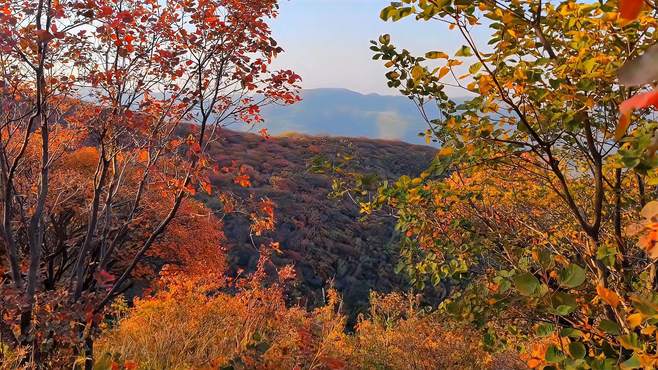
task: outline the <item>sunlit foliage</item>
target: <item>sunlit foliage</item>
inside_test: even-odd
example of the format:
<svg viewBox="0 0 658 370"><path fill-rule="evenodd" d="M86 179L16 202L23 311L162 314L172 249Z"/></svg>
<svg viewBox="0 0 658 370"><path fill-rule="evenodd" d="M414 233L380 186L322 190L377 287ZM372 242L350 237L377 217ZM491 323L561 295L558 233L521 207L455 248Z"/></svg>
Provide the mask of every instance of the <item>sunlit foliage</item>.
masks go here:
<svg viewBox="0 0 658 370"><path fill-rule="evenodd" d="M455 52L436 50L419 57L395 47L387 34L373 42L374 59L385 61L389 85L415 100L428 124L426 137L443 145L431 167L419 178L402 178L392 184L384 184L361 208L365 214L387 207L398 217L398 228L402 234L400 271L406 272L421 289L424 284L449 284L453 293L441 306L459 320L469 320L481 326L485 343L498 348L517 348L527 354L530 367L603 369L653 367L658 359L655 322L657 309L654 215L653 197L656 174L654 134L657 124L648 108L656 102L654 92L642 93L657 76L637 62L621 71L622 80L635 82L634 88L618 84L619 67L652 47L658 39L654 7L626 1L620 17L617 2L475 1L471 2L410 0L391 4L380 13L384 21L413 17L418 21L443 22L465 44ZM446 85L465 90L474 97L458 106L444 92ZM550 338L540 354L523 344L538 337ZM426 104L438 104L441 116L427 117ZM364 194L356 182L352 182L359 194ZM643 208L641 226L636 223Z"/></svg>

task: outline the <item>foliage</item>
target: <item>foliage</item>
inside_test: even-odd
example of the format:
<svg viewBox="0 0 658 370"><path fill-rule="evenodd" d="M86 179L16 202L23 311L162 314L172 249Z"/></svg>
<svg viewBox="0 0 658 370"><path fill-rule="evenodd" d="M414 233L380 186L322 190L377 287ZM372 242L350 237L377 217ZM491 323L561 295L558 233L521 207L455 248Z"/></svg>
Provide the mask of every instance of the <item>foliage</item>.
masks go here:
<svg viewBox="0 0 658 370"><path fill-rule="evenodd" d="M474 333L466 327L447 328L443 319L420 309L404 295L396 294L385 296L373 295L371 314L361 319L354 334L345 334L345 317L340 314L340 301L335 292L330 290L327 305L310 312L297 307L286 308L282 291L279 285L246 289L235 295L221 292L211 293L197 288L186 280L171 283L166 290L153 297L142 300L99 343L104 356L98 366L134 364L141 369L177 369L215 367L280 369L285 368L310 369L365 369L380 368L384 369L485 368L495 363L493 357L485 353ZM507 368L521 368L513 356L496 356L497 365Z"/></svg>
<svg viewBox="0 0 658 370"><path fill-rule="evenodd" d="M280 251L271 257L271 262L278 268L293 263L297 272L297 282L286 290L287 302L311 308L324 305L324 290L332 286L341 294L343 305L350 327L355 324L357 314L368 310L369 290L388 292L408 289L407 279L394 271L396 261L394 221L387 217L374 217L359 223L359 207L351 201L328 196L332 189L332 173L319 173L314 165L324 161L335 161L338 154L351 157L355 171L376 174L377 178L394 179L402 175L416 175L431 162L434 149L402 143L365 139L298 136L292 137L274 136L267 140L257 135L224 130L221 139L208 146L208 154L220 168L219 173L209 175L210 184L223 195L219 197L200 194L198 198L221 217L226 237L225 245L230 274L241 270L250 272L255 269L259 256L258 246L278 242ZM260 209L260 199L268 199L274 202L276 223L273 230L260 236L254 235L252 214L265 215ZM234 167L245 168L250 178L251 187L243 188L233 182L234 171L225 174L221 168L231 167L235 153L241 153Z"/></svg>
<svg viewBox="0 0 658 370"><path fill-rule="evenodd" d="M370 201L364 200L363 213L390 207L398 218L398 227L403 235L400 270L406 271L418 286L448 281L454 289L442 308L459 318L473 321L484 329L484 341L494 347L521 347L527 338L551 337L541 356L528 357L530 367L603 369L653 367L658 358L655 330L657 282L653 220L656 208L648 202L654 191L657 164L653 137L657 122L646 108L656 103L654 93L641 86L658 78L647 69L628 70L652 62L631 62L620 75L623 80L641 81L632 88L617 83L617 72L624 61L634 59L657 42L655 8L642 9L641 2L625 1L622 17L617 13L617 2L469 1L441 1L407 0L393 3L382 11L381 18L394 21L412 16L419 21L444 22L465 44L452 55L444 51L431 51L420 57L396 48L387 34L372 42L374 59L386 61L388 84L416 102L428 124L427 138L443 145L431 167L418 178L403 177L393 184L384 183ZM459 106L450 100L444 90L447 85L476 95ZM427 117L425 105L437 104L442 113L437 117ZM645 220L636 226L640 209Z"/></svg>
<svg viewBox="0 0 658 370"><path fill-rule="evenodd" d="M196 253L208 255L206 263L212 265L220 235L217 222L201 219L208 211L188 199L199 192L211 192L207 177L213 170L206 154L207 144L215 140L221 127L237 121L250 124L260 122L260 107L271 103L294 104L299 76L290 71L274 71L268 66L282 50L272 38L266 20L277 16L277 1L187 0L162 2L146 0L113 1L41 0L32 2L1 0L0 11L0 194L3 285L1 326L4 344L27 350L23 360L35 366L68 367L79 354L86 368L91 367L93 336L110 302L135 285L145 266L159 266L162 258L171 258L172 244L188 250L175 256L180 262ZM196 227L211 228L206 240L198 240L192 233ZM198 220L191 214L176 222L176 213L200 211ZM197 250L191 241L212 242L212 247ZM195 270L214 266L189 266Z"/></svg>

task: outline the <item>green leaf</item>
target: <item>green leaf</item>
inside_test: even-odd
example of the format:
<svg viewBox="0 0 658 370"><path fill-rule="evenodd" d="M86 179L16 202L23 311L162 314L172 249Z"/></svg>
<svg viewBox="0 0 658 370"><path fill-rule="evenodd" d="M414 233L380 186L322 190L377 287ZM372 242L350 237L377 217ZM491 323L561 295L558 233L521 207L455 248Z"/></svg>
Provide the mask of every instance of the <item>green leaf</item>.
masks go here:
<svg viewBox="0 0 658 370"><path fill-rule="evenodd" d="M482 63L478 62L469 67L469 72L472 74L474 74L478 72L482 67L483 66Z"/></svg>
<svg viewBox="0 0 658 370"><path fill-rule="evenodd" d="M583 334L580 330L572 328L565 328L560 331L559 336L562 337L578 338L583 336Z"/></svg>
<svg viewBox="0 0 658 370"><path fill-rule="evenodd" d="M541 324L536 328L536 332L538 336L543 337L549 336L550 334L554 332L555 328L553 324L549 323L543 323L545 324Z"/></svg>
<svg viewBox="0 0 658 370"><path fill-rule="evenodd" d="M616 362L615 360L610 358L605 358L607 359L599 359L592 361L591 365L593 370L612 370L616 368Z"/></svg>
<svg viewBox="0 0 658 370"><path fill-rule="evenodd" d="M473 56L473 53L470 47L464 45L459 49L455 55L459 57L468 57Z"/></svg>
<svg viewBox="0 0 658 370"><path fill-rule="evenodd" d="M556 292L551 298L551 302L552 306L557 314L563 316L568 315L576 309L578 305L577 300L572 296L566 293L560 292Z"/></svg>
<svg viewBox="0 0 658 370"><path fill-rule="evenodd" d="M575 288L581 285L585 281L586 277L586 271L581 267L575 264L571 264L566 268L561 271L559 275L560 284L565 287L570 288Z"/></svg>
<svg viewBox="0 0 658 370"><path fill-rule="evenodd" d="M533 274L526 272L522 272L513 276L512 279L516 288L517 288L522 295L526 296L530 296L534 294L538 289L540 285L539 281Z"/></svg>
<svg viewBox="0 0 658 370"><path fill-rule="evenodd" d="M605 319L601 321L599 325L600 329L609 334L614 335L620 335L621 333L619 326L614 322L610 320Z"/></svg>
<svg viewBox="0 0 658 370"><path fill-rule="evenodd" d="M556 310L557 314L561 316L565 316L569 314L575 310L576 309L572 306L568 305L560 305L556 307Z"/></svg>
<svg viewBox="0 0 658 370"><path fill-rule="evenodd" d="M556 347L556 346L552 345L547 348L547 350L545 356L545 360L549 362L555 363L559 363L563 361L565 358L564 354Z"/></svg>
<svg viewBox="0 0 658 370"><path fill-rule="evenodd" d="M613 266L615 262L617 253L617 249L612 246L601 245L597 250L597 259L603 262L607 266Z"/></svg>
<svg viewBox="0 0 658 370"><path fill-rule="evenodd" d="M571 342L569 345L569 352L572 357L578 359L584 358L586 354L586 348L583 343L579 342Z"/></svg>
<svg viewBox="0 0 658 370"><path fill-rule="evenodd" d="M637 369L641 368L641 362L639 357L634 353L632 357L620 364L620 368L624 370L631 369Z"/></svg>

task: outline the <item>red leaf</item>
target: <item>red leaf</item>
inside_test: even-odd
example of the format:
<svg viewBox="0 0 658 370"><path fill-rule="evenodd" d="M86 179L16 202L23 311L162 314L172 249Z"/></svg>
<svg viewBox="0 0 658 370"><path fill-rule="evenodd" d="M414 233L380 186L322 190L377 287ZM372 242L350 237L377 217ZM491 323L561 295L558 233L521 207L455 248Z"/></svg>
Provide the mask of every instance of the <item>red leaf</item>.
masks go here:
<svg viewBox="0 0 658 370"><path fill-rule="evenodd" d="M107 6L104 6L100 8L100 12L98 13L98 17L105 17L110 16L113 14L113 10L111 7Z"/></svg>
<svg viewBox="0 0 658 370"><path fill-rule="evenodd" d="M55 38L61 39L64 38L65 34L64 32L60 32L55 24L52 24L51 26L51 30Z"/></svg>
<svg viewBox="0 0 658 370"><path fill-rule="evenodd" d="M96 274L96 279L100 287L105 288L109 288L115 280L116 278L115 276L105 270L101 270Z"/></svg>
<svg viewBox="0 0 658 370"><path fill-rule="evenodd" d="M619 124L618 125L615 134L616 139L619 140L625 133L630 123L630 115L634 110L651 107L658 107L658 88L651 91L638 94L621 103L619 109L621 115Z"/></svg>
<svg viewBox="0 0 658 370"><path fill-rule="evenodd" d="M621 17L626 20L633 20L637 18L643 6L644 0L620 0L620 5L619 5Z"/></svg>
<svg viewBox="0 0 658 370"><path fill-rule="evenodd" d="M55 38L56 37L49 32L50 31L44 30L37 30L36 29L35 34L39 42L47 42Z"/></svg>

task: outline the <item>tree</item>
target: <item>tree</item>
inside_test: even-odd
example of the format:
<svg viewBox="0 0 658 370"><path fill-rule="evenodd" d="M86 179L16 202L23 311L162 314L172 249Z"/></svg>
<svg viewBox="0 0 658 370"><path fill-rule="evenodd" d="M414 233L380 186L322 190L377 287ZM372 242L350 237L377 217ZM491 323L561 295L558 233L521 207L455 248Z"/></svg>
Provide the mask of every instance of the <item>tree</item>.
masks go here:
<svg viewBox="0 0 658 370"><path fill-rule="evenodd" d="M442 305L451 312L486 326L502 319L526 335L532 326L540 335L553 335L554 346L549 347L542 358L528 363L534 367L541 366L610 368L620 362L624 368L651 367L657 361L654 319L658 302L654 240L649 232L636 247L636 238L627 228L635 224L640 209L648 220L639 230L651 229L654 202L647 205L656 184L655 119L645 108L653 103L654 94L643 94L619 105L644 87L625 87L616 81L620 65L639 56L657 41L654 3L633 22L625 9L619 16L616 2L473 1L437 1L411 0L393 3L381 12L382 19L395 21L413 15L417 20L443 22L465 43L453 56L443 51L431 51L420 57L396 48L387 34L373 42L374 59L386 61L388 84L415 101L428 125L427 138L443 145L433 165L417 179L405 178L380 188L375 201L363 205L364 212L390 205L399 218L398 228L403 232L401 270L407 270L417 284L448 282L453 286L452 297ZM446 86L462 89L473 97L458 105L449 99L444 90ZM426 104L437 104L442 114L428 118ZM494 345L496 332L489 330L484 339ZM486 41L475 35L488 34Z"/></svg>
<svg viewBox="0 0 658 370"><path fill-rule="evenodd" d="M35 308L49 307L80 323L78 338L68 338L72 348L85 341L88 369L92 362L92 331L108 303L130 286L130 279L136 267L163 236L187 198L199 191L208 192L206 146L221 134L221 127L236 121L260 123L259 108L272 102L294 103L298 98L295 92L300 77L290 71L270 71L269 65L281 49L271 37L266 19L277 16L276 0L186 0L162 2L146 0L115 1L111 0L68 1L44 0L33 2L2 0L0 4L1 96L3 109L0 118L0 186L2 217L0 232L4 246L3 266L9 271L2 287L5 317L12 318L18 309L21 319L2 322L3 342L30 347L30 360L42 364L49 355L42 343L61 345L65 341L54 329L35 325Z"/></svg>

